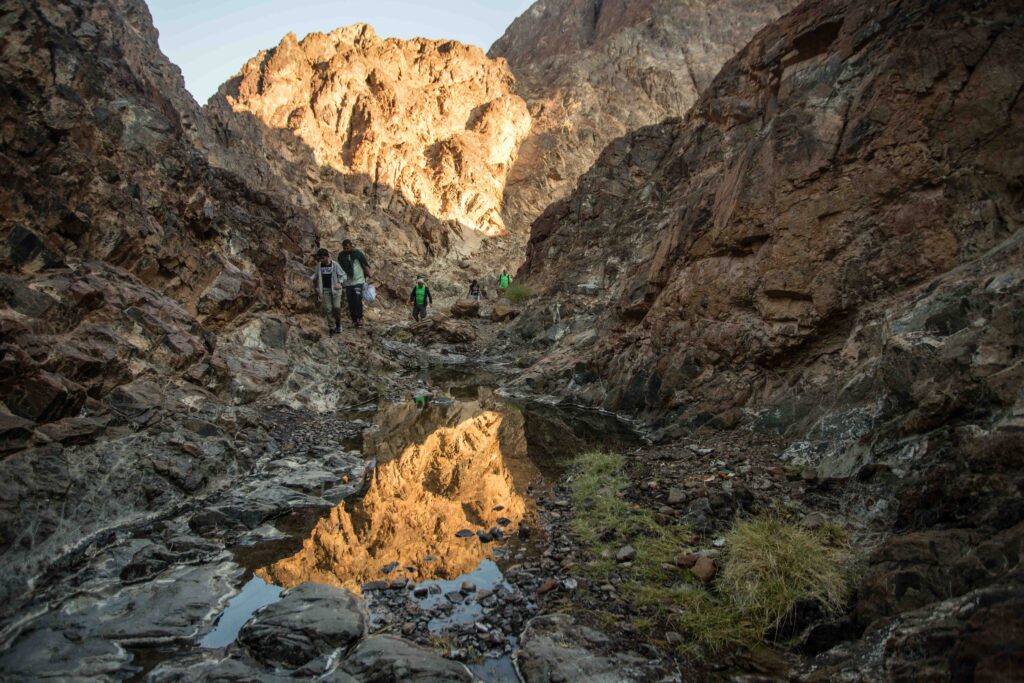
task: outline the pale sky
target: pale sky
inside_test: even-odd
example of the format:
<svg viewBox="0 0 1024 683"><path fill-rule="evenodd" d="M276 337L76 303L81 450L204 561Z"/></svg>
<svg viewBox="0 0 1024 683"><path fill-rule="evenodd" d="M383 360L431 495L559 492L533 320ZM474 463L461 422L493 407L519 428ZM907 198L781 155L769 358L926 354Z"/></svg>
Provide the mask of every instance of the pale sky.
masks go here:
<svg viewBox="0 0 1024 683"><path fill-rule="evenodd" d="M245 62L260 50L274 47L289 30L300 38L313 31L328 32L335 28L359 22L370 23L381 37L452 39L479 46L486 51L512 21L532 4L534 0L380 0L359 2L352 0L147 0L160 36L159 43L163 52L183 70L186 86L200 104L204 104L220 85L238 71Z"/></svg>

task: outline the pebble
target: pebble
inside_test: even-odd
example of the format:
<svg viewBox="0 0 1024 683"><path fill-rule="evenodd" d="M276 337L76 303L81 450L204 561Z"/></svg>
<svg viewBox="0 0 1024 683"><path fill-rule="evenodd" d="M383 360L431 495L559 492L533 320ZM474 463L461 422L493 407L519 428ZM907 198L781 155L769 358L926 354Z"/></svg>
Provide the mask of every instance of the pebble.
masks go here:
<svg viewBox="0 0 1024 683"><path fill-rule="evenodd" d="M549 579L545 580L537 590L538 594L544 594L549 592L553 590L559 586L559 581L550 577Z"/></svg>
<svg viewBox="0 0 1024 683"><path fill-rule="evenodd" d="M474 593L477 589L476 585L472 582L467 580L462 582L460 589L462 593Z"/></svg>
<svg viewBox="0 0 1024 683"><path fill-rule="evenodd" d="M703 583L707 583L714 577L717 572L717 566L712 559L705 557L700 557L690 569L694 576Z"/></svg>
<svg viewBox="0 0 1024 683"><path fill-rule="evenodd" d="M455 536L459 538L468 538L473 536L474 532L468 529L462 529L456 532L455 531Z"/></svg>
<svg viewBox="0 0 1024 683"><path fill-rule="evenodd" d="M621 563L633 560L636 556L636 550L632 546L627 544L619 549L615 554L615 560Z"/></svg>

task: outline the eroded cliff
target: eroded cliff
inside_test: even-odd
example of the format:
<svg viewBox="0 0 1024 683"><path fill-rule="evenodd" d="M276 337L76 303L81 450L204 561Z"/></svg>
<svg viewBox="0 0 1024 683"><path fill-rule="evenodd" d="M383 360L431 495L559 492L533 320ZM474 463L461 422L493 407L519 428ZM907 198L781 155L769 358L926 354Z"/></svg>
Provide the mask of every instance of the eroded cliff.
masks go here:
<svg viewBox="0 0 1024 683"><path fill-rule="evenodd" d="M534 125L511 171L505 193L504 218L522 243L533 220L551 203L572 192L579 178L591 165L608 142L639 127L684 114L713 80L722 65L750 40L755 32L798 4L793 0L704 2L669 0L539 0L517 19L488 51L491 56L506 58L516 78L516 90L528 102Z"/></svg>
<svg viewBox="0 0 1024 683"><path fill-rule="evenodd" d="M514 92L512 75L503 61L489 59L480 49L450 41L381 39L369 25L359 24L327 33L312 33L299 42L289 33L279 45L254 57L211 100L206 108L227 142L224 153L215 156L217 163L239 170L255 184L307 207L317 223L323 244L336 251L343 237L352 237L372 251L382 280L400 290L415 274L427 272L443 283L452 264L472 254L486 263L490 254L483 241L507 233L501 210L506 175L531 124L526 105Z"/></svg>
<svg viewBox="0 0 1024 683"><path fill-rule="evenodd" d="M802 469L823 500L837 500L836 514L861 528L871 552L848 626L864 639L825 654L805 669L806 680L896 680L923 672L942 681L976 669L998 677L1013 669L1020 643L1011 632L1020 622L1007 616L1020 604L1021 452L1024 261L1022 194L1024 23L1012 3L932 3L905 1L807 3L763 31L723 70L686 118L642 129L610 143L571 197L549 207L533 226L527 260L520 273L550 305L527 312L518 324L521 339L532 339L540 359L521 380L532 389L642 416L664 437L732 432L740 443L767 432L786 438L778 460Z"/></svg>

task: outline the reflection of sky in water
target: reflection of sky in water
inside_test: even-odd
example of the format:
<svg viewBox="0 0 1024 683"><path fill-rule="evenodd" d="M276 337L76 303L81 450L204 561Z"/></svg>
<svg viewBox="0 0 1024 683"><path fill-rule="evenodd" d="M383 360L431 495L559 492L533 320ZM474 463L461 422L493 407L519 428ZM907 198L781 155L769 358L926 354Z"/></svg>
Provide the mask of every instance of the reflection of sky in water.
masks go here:
<svg viewBox="0 0 1024 683"><path fill-rule="evenodd" d="M217 621L215 627L199 641L200 647L211 648L225 647L234 641L241 627L252 615L256 610L279 600L283 589L277 586L268 584L258 577L253 577L244 586L238 595L233 597Z"/></svg>
<svg viewBox="0 0 1024 683"><path fill-rule="evenodd" d="M421 582L418 587L425 587L431 590L431 594L418 602L421 608L427 609L448 602L447 594L459 592L463 581L468 580L475 584L477 591L466 596L464 600L455 603L454 608L449 615L433 618L427 626L432 633L437 633L454 624L469 624L476 621L476 617L482 614L482 609L477 600L477 594L484 590L495 591L500 587L508 587L498 566L492 560L483 560L476 570L450 580L436 580Z"/></svg>

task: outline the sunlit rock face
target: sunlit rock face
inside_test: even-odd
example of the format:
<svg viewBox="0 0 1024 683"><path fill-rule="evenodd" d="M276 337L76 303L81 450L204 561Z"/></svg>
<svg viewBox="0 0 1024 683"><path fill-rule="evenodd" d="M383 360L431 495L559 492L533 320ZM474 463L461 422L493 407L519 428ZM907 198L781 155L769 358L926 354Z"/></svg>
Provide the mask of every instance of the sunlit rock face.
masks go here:
<svg viewBox="0 0 1024 683"><path fill-rule="evenodd" d="M360 500L341 504L317 525L299 553L256 572L262 579L287 588L310 580L358 590L361 583L389 578L381 569L394 562L400 563L393 575L418 579L450 578L471 572L490 554L493 545L481 543L476 536L461 539L454 534L461 530L487 530L506 520L508 529L514 529L529 511L524 488L541 475L527 460L522 413L499 412L483 402L457 403L450 407L431 406L421 410L412 405L385 406L377 419L381 430L367 438L366 449L379 463L367 494Z"/></svg>
<svg viewBox="0 0 1024 683"><path fill-rule="evenodd" d="M351 194L372 196L376 206L411 205L422 207L439 219L454 221L465 230L494 236L506 231L500 213L505 176L530 125L526 104L514 94L513 79L504 60L490 60L480 49L451 41L380 39L369 25L357 24L327 33L312 33L301 41L288 33L277 47L252 58L214 99L226 102L237 113L250 113L270 128L290 130L308 146L317 162L349 177L345 188Z"/></svg>

